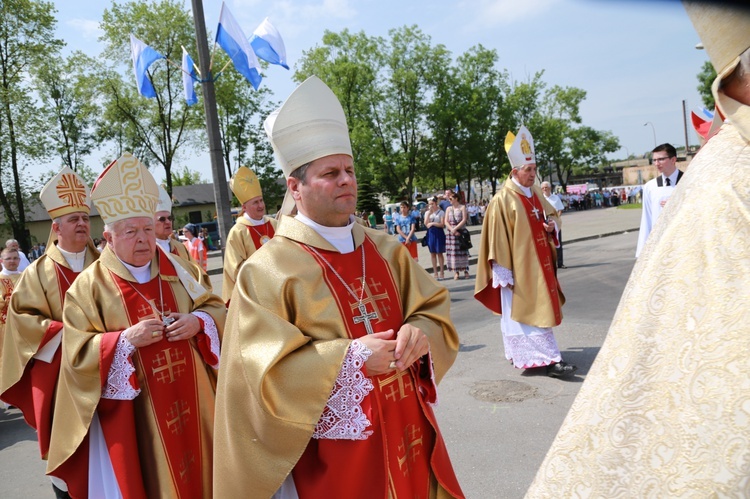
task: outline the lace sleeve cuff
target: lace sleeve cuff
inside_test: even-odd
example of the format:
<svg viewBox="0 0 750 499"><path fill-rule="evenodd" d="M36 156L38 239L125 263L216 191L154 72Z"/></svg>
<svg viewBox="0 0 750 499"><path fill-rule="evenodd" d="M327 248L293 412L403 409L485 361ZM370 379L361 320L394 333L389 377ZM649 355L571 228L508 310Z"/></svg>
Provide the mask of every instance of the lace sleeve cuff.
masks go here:
<svg viewBox="0 0 750 499"><path fill-rule="evenodd" d="M210 365L214 369L219 369L220 351L220 344L217 327L213 317L209 314L199 310L197 310L191 313L203 321L204 328L203 329L204 334L209 338L211 353L215 355L217 361L215 365Z"/></svg>
<svg viewBox="0 0 750 499"><path fill-rule="evenodd" d="M120 400L132 400L140 393L140 389L134 389L130 382L131 377L136 370L131 361L130 357L136 348L126 338L124 334L121 334L116 347L114 358L109 371L106 385L103 389L102 394L102 398Z"/></svg>
<svg viewBox="0 0 750 499"><path fill-rule="evenodd" d="M326 405L313 433L313 438L320 439L365 440L372 434L371 430L365 431L371 424L363 412L360 404L364 399L374 388L370 379L363 374L362 367L372 353L363 343L357 340L353 340L348 350Z"/></svg>
<svg viewBox="0 0 750 499"><path fill-rule="evenodd" d="M514 285L513 274L511 270L499 265L494 261L492 261L492 271L493 277L492 284L493 288L504 287L510 285Z"/></svg>

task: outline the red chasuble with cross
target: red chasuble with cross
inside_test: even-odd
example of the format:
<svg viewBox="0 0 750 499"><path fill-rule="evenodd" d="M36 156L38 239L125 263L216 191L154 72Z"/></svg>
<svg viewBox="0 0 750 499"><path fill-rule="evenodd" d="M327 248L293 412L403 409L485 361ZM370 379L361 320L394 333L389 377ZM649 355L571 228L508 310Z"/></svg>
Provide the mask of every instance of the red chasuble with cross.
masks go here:
<svg viewBox="0 0 750 499"><path fill-rule="evenodd" d="M425 357L404 372L394 371L370 378L375 388L361 402L362 411L371 423L367 430L372 432L366 440L312 439L292 472L300 498L345 498L364 490L369 498L426 498L430 496L431 474L448 491L456 497L462 496L434 415L428 400L434 400L435 387L430 375L429 359ZM306 248L319 264L325 281L337 303L348 338L363 338L370 326L376 333L392 329L397 332L403 324L403 316L398 289L393 279L388 265L367 236L362 245L366 262L366 274L363 284L361 247L348 254ZM322 258L326 260L359 297L365 285L361 305L350 293Z"/></svg>
<svg viewBox="0 0 750 499"><path fill-rule="evenodd" d="M167 495L183 498L202 498L211 491L210 477L212 462L204 457L211 447L211 418L207 418L200 404L208 389L211 393L209 399L213 403L214 378L206 382L206 372L219 361L211 352L207 335L200 333L191 340L171 342L164 337L156 343L136 349L130 358L136 371L129 380L132 387L142 391L132 400L100 399L96 409L119 488L124 497L155 497ZM107 271L116 287L129 324L133 325L147 318L159 318L172 312L188 312L179 306L170 282L178 279L175 268L162 251L158 251L160 272L148 282L141 284L121 278L112 271ZM87 469L89 450L89 434L71 457L54 474L65 477L75 497L87 495L86 479L77 468ZM100 353L100 367L101 387L106 386L121 330L102 334ZM213 415L212 406L208 412Z"/></svg>

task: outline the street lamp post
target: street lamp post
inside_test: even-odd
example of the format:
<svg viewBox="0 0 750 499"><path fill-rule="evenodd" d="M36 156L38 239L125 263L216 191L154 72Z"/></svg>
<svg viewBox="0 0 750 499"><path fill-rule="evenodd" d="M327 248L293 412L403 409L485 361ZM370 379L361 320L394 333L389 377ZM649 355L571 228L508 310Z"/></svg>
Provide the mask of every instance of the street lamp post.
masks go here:
<svg viewBox="0 0 750 499"><path fill-rule="evenodd" d="M652 129L654 144L654 148L658 147L657 146L655 130L655 128L652 122L649 121L649 122L644 123L643 127L644 126L650 125Z"/></svg>

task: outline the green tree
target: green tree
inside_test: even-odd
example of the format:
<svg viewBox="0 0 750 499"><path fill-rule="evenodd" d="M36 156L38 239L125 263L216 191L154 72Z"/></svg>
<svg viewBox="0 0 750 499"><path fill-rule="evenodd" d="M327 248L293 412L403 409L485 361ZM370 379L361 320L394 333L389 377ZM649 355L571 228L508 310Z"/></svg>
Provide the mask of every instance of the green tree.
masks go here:
<svg viewBox="0 0 750 499"><path fill-rule="evenodd" d="M115 68L108 68L101 73L102 91L105 96L107 113L118 126L114 127L106 126L110 131L104 133L108 138L121 144L139 144L147 154L138 157L148 165L151 160L164 167L167 192L171 194L172 182L172 168L183 145L197 145L200 134L195 133L203 128L203 112L200 106L186 106L181 71L178 63L170 64L164 61L157 61L148 71L157 94L152 100L138 96L133 78L129 34L133 34L172 61L181 61L183 47L195 47L194 28L191 13L184 8L184 3L177 0L157 0L147 3L132 0L121 4L114 3L104 11L101 26L103 33L101 39L105 45L103 57L120 65Z"/></svg>
<svg viewBox="0 0 750 499"><path fill-rule="evenodd" d="M713 66L710 61L705 61L700 71L696 76L699 83L697 88L702 99L704 106L708 109L714 109L715 106L714 99L711 88L713 83L717 76L717 74Z"/></svg>
<svg viewBox="0 0 750 499"><path fill-rule="evenodd" d="M359 182L358 184L357 211L364 212L367 216L372 210L377 220L382 220L382 209L378 198L378 194L370 182Z"/></svg>
<svg viewBox="0 0 750 499"><path fill-rule="evenodd" d="M349 129L357 175L360 182L371 181L376 182L379 187L386 191L392 183L386 174L381 173L392 154L389 144L380 140L385 122L384 118L377 114L375 106L382 99L381 90L378 83L380 69L385 64L380 49L386 42L381 38L368 37L363 31L355 34L345 30L340 33L326 31L323 36L322 45L303 52L293 79L300 83L312 75L316 75L328 85L338 97L343 107Z"/></svg>
<svg viewBox="0 0 750 499"><path fill-rule="evenodd" d="M199 172L195 171L189 169L187 165L183 165L182 169L177 168L177 172L173 171L172 174L172 186L186 186L200 184L204 183Z"/></svg>
<svg viewBox="0 0 750 499"><path fill-rule="evenodd" d="M55 25L54 8L51 2L28 0L3 0L0 4L0 200L5 216L5 223L9 225L14 236L25 250L30 246L26 226L26 212L28 204L28 196L22 177L23 167L27 162L41 160L47 156L44 138L45 124L40 116L29 85L30 72L44 58L57 53L62 45L61 41L54 37Z"/></svg>
<svg viewBox="0 0 750 499"><path fill-rule="evenodd" d="M92 60L81 52L75 52L66 59L59 57L50 57L34 71L36 87L43 105L41 110L50 123L49 134L55 149L63 164L80 173L84 173L84 158L90 154L99 143L94 132L96 119L100 112L94 85L91 84L92 75L89 70Z"/></svg>

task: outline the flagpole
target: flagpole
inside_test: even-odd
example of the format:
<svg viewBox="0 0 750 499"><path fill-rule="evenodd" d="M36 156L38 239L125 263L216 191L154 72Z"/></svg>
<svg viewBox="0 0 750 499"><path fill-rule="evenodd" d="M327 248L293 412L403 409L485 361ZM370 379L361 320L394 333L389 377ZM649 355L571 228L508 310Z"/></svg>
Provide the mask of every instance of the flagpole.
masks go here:
<svg viewBox="0 0 750 499"><path fill-rule="evenodd" d="M202 78L201 87L203 94L204 108L206 116L206 125L213 180L213 187L217 212L217 220L221 240L222 260L224 253L228 232L232 225L230 200L228 193L228 185L225 172L214 85L210 69L212 56L209 51L202 0L192 0L193 15L196 34L196 41Z"/></svg>

